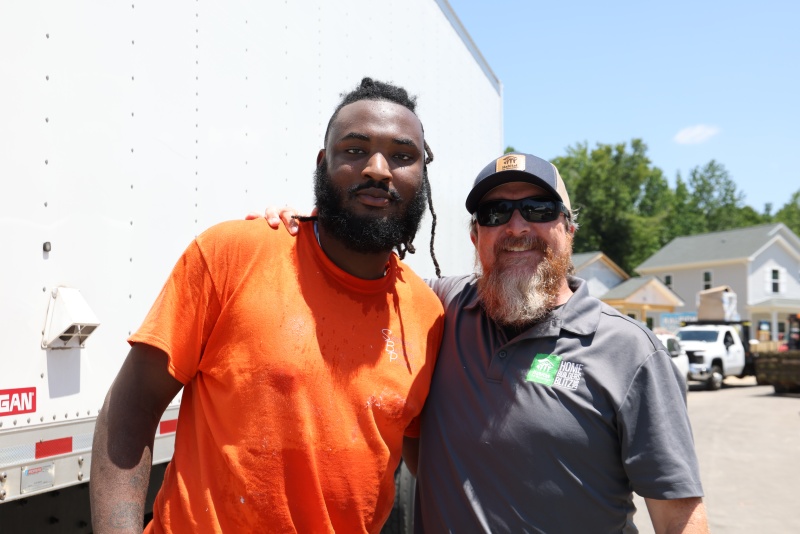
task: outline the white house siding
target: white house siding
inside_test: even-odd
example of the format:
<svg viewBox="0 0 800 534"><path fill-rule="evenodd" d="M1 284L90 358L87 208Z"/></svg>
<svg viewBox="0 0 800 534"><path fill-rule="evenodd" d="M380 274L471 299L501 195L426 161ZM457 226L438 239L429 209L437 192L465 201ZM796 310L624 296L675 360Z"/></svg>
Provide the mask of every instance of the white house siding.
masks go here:
<svg viewBox="0 0 800 534"><path fill-rule="evenodd" d="M684 269L671 269L660 272L654 273L662 282L666 274L672 274L672 290L685 302L684 306L677 307L675 312L697 312L697 293L704 289L703 272L712 271L712 287L728 284L737 295L738 304L737 309L742 318L746 319L745 300L747 293L747 269L745 263L739 263Z"/></svg>
<svg viewBox="0 0 800 534"><path fill-rule="evenodd" d="M753 305L773 299L797 300L800 295L800 260L779 243L775 242L762 251L751 265L749 303ZM754 328L754 336L766 339L780 339L782 334L786 332L786 316L790 313L796 313L796 310L777 307L769 310L756 310L750 315ZM775 268L780 271L780 286L778 292L772 292L772 272ZM764 321L769 322L769 336L764 332L758 334L759 324Z"/></svg>
<svg viewBox="0 0 800 534"><path fill-rule="evenodd" d="M748 302L752 304L758 303L771 298L798 298L800 294L800 260L794 255L789 253L785 247L776 242L771 245L754 259L751 266ZM771 289L771 276L773 268L781 272L781 285L779 293L773 293Z"/></svg>

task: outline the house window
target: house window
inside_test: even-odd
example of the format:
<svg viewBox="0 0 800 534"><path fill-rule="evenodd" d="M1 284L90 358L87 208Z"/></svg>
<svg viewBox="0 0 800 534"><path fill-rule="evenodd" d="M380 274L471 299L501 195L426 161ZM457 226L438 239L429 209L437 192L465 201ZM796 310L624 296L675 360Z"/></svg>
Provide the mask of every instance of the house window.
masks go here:
<svg viewBox="0 0 800 534"><path fill-rule="evenodd" d="M780 293L780 271L777 269L773 269L771 272L771 283L772 293Z"/></svg>
<svg viewBox="0 0 800 534"><path fill-rule="evenodd" d="M712 286L712 274L710 271L706 271L704 272L703 273L703 289L710 289Z"/></svg>
<svg viewBox="0 0 800 534"><path fill-rule="evenodd" d="M671 274L667 274L664 278L664 283L668 288L672 289L672 276Z"/></svg>

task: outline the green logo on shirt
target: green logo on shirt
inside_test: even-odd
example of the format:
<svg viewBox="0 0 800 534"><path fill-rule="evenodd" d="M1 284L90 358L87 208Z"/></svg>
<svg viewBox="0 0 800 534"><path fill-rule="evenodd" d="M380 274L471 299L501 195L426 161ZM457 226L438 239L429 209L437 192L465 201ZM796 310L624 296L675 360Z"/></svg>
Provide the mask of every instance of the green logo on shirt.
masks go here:
<svg viewBox="0 0 800 534"><path fill-rule="evenodd" d="M526 381L541 383L547 386L552 386L559 368L562 360L561 356L550 354L537 354L534 358L526 377Z"/></svg>

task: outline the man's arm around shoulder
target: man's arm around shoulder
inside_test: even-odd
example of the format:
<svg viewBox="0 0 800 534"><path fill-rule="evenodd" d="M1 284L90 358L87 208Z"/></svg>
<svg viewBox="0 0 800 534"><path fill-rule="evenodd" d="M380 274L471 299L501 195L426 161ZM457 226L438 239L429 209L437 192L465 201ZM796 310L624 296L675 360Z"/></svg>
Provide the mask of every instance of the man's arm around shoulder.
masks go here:
<svg viewBox="0 0 800 534"><path fill-rule="evenodd" d="M700 497L672 499L665 500L645 498L646 505L656 534L707 534L709 530L704 503Z"/></svg>
<svg viewBox="0 0 800 534"><path fill-rule="evenodd" d="M167 355L161 350L145 344L137 343L131 349L108 393L97 419L93 442L90 490L93 530L98 534L109 532L141 532L143 527L144 508L152 460L152 451L156 429L163 412L183 385L167 372Z"/></svg>

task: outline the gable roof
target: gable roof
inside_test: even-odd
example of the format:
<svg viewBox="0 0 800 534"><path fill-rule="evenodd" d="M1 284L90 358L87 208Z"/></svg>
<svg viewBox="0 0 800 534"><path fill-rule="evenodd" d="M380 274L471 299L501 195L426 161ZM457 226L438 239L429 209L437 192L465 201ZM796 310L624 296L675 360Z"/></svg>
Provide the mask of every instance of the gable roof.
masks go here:
<svg viewBox="0 0 800 534"><path fill-rule="evenodd" d="M634 269L642 274L667 268L692 264L706 264L741 260L746 261L753 257L768 244L777 239L781 239L790 247L794 248L796 254L800 254L800 239L787 227L782 223L773 223L711 233L677 237Z"/></svg>
<svg viewBox="0 0 800 534"><path fill-rule="evenodd" d="M648 285L653 285L655 290L664 297L664 301L660 303L675 306L680 306L684 305L683 300L655 276L650 275L648 276L634 277L624 281L618 285L612 288L599 298L605 302L625 301L629 299Z"/></svg>
<svg viewBox="0 0 800 534"><path fill-rule="evenodd" d="M598 262L605 264L608 269L616 273L624 280L631 278L628 274L604 253L597 251L591 251L593 252L575 253L572 254L572 262L576 273L578 273L592 264Z"/></svg>
<svg viewBox="0 0 800 534"><path fill-rule="evenodd" d="M597 251L593 251L593 252L575 253L572 254L572 261L574 268L575 266L576 271L581 269L593 261L596 260L601 253Z"/></svg>

